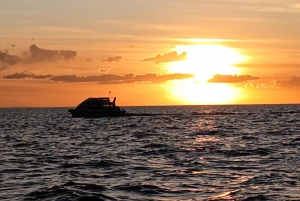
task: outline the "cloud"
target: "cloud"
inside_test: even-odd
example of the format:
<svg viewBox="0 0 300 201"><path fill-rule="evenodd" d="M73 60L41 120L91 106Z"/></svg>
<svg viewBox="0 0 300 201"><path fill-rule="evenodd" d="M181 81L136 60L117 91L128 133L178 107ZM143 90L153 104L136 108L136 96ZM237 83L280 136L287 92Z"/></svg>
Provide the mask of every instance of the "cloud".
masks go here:
<svg viewBox="0 0 300 201"><path fill-rule="evenodd" d="M31 62L37 62L50 61L65 60L69 60L73 59L77 56L77 52L76 51L68 50L48 50L37 47L34 43L33 45L31 45L29 50L30 54L28 61Z"/></svg>
<svg viewBox="0 0 300 201"><path fill-rule="evenodd" d="M101 73L105 72L109 72L112 68L80 68L81 71L86 72L88 71L96 73L103 72ZM71 69L69 70L67 71L74 71Z"/></svg>
<svg viewBox="0 0 300 201"><path fill-rule="evenodd" d="M251 68L274 68L272 69L277 68L300 68L300 64L298 63L267 63L265 64L261 63L262 64L256 63L246 64L240 63L242 64L235 64L236 67Z"/></svg>
<svg viewBox="0 0 300 201"><path fill-rule="evenodd" d="M70 75L60 75L56 76L52 75L39 75L23 73L16 73L14 74L8 75L1 77L4 79L24 79L28 78L33 79L45 79L57 82L94 82L100 84L110 84L133 83L145 82L158 83L162 83L169 80L184 79L190 78L194 76L195 75L189 74L178 74L180 73L172 74L161 75L150 73L149 73L137 75L131 73L122 75L114 74L110 74L94 75L88 76L82 77L84 76Z"/></svg>
<svg viewBox="0 0 300 201"><path fill-rule="evenodd" d="M261 12L265 12L282 13L300 13L299 4L287 4L282 1L282 4L264 5L248 6L249 9L254 11Z"/></svg>
<svg viewBox="0 0 300 201"><path fill-rule="evenodd" d="M118 56L114 57L109 57L106 59L102 61L104 62L118 62L123 58L121 56Z"/></svg>
<svg viewBox="0 0 300 201"><path fill-rule="evenodd" d="M1 50L0 53L0 71L1 71L5 70L11 66L15 65L18 63L27 63L49 61L65 60L67 61L73 59L77 56L77 52L76 51L68 50L48 50L40 48L35 45L31 45L29 48L29 53L24 52L26 53L23 55L23 58L15 55L12 55L8 54L8 50ZM92 60L91 58L87 58L85 62L91 62Z"/></svg>
<svg viewBox="0 0 300 201"><path fill-rule="evenodd" d="M184 60L186 59L186 54L188 53L184 52L179 55L178 55L176 51L172 52L162 55L159 54L155 57L147 58L141 61L154 61L156 64L164 62L170 62Z"/></svg>
<svg viewBox="0 0 300 201"><path fill-rule="evenodd" d="M258 77L254 77L250 75L227 75L215 74L217 75L213 75L215 76L209 80L208 81L208 82L223 83L230 83L241 82L250 80L254 80L261 79Z"/></svg>
<svg viewBox="0 0 300 201"><path fill-rule="evenodd" d="M21 58L15 55L11 55L6 51L0 51L0 71L7 69L8 67L16 64L21 61Z"/></svg>
<svg viewBox="0 0 300 201"><path fill-rule="evenodd" d="M86 58L85 61L89 63L93 61L93 58Z"/></svg>
<svg viewBox="0 0 300 201"><path fill-rule="evenodd" d="M71 75L65 75L55 76L51 78L52 81L61 82L92 82L103 83L107 83L111 82L120 81L124 80L126 75L125 76L113 74L104 74L102 75L94 75L82 77L83 76Z"/></svg>
<svg viewBox="0 0 300 201"><path fill-rule="evenodd" d="M3 76L4 79L24 79L28 78L35 79L44 79L51 78L54 76L47 74L49 75L37 75L33 74L21 73L16 73L14 74Z"/></svg>
<svg viewBox="0 0 300 201"><path fill-rule="evenodd" d="M170 80L181 79L185 79L193 77L193 75L189 74L176 74L160 75L149 73L145 74L137 75L130 73L128 74L121 75L113 74L107 74L90 76L82 77L74 75L66 75L58 76L51 78L52 81L65 82L96 82L99 84L112 84L129 83L146 82L157 83L161 83Z"/></svg>
<svg viewBox="0 0 300 201"><path fill-rule="evenodd" d="M281 87L293 88L300 87L300 77L294 76L292 77L288 80L280 81L277 82L277 84Z"/></svg>
<svg viewBox="0 0 300 201"><path fill-rule="evenodd" d="M264 80L260 82L254 82L250 81L248 82L244 85L246 89L247 88L263 89L274 89L278 88L278 84L276 82L272 81L272 82Z"/></svg>

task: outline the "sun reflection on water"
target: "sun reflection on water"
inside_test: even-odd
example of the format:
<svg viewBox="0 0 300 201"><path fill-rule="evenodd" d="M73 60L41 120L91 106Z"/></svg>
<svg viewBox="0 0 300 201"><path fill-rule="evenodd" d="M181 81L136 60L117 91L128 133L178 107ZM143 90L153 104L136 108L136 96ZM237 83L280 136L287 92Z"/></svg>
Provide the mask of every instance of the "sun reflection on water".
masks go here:
<svg viewBox="0 0 300 201"><path fill-rule="evenodd" d="M195 139L196 143L201 143L214 142L218 142L218 139L215 137L207 136L203 137L205 136L199 136L196 140Z"/></svg>

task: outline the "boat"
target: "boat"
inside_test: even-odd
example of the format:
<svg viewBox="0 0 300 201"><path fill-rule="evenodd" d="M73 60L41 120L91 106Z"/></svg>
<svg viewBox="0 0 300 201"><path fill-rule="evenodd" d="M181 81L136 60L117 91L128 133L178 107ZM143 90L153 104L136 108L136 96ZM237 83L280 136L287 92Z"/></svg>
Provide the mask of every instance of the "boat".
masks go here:
<svg viewBox="0 0 300 201"><path fill-rule="evenodd" d="M78 105L75 109L69 109L68 111L71 113L72 117L82 117L89 118L108 117L125 116L126 112L125 110L120 108L121 107L116 106L116 97L98 97L94 98L90 97L85 100ZM112 101L110 100L113 99Z"/></svg>

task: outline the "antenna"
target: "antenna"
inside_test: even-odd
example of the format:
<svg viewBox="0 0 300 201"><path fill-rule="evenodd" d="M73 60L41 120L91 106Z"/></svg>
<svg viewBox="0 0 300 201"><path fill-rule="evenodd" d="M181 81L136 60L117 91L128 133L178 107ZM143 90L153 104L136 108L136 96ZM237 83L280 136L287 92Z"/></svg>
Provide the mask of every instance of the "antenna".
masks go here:
<svg viewBox="0 0 300 201"><path fill-rule="evenodd" d="M110 97L111 91L109 91L109 99Z"/></svg>

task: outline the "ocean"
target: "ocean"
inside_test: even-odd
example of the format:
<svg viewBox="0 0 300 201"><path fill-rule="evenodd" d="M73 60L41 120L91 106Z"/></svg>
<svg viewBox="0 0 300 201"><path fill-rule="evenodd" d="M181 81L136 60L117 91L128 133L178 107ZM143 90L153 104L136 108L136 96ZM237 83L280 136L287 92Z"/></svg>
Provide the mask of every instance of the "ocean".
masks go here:
<svg viewBox="0 0 300 201"><path fill-rule="evenodd" d="M73 200L80 201L125 200L163 200L203 201L220 200L261 201L268 200L277 201L300 200L300 105L238 105L234 106L172 106L150 107L124 107L127 112L161 114L153 116L108 117L95 119L71 118L66 108L4 108L0 110L0 201L22 200L65 201Z"/></svg>

